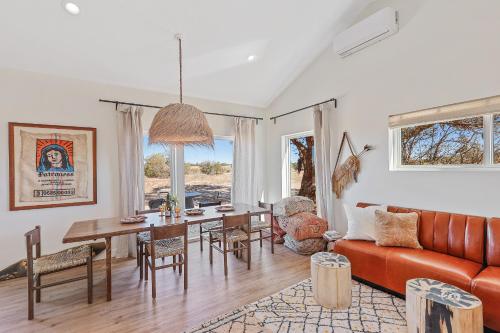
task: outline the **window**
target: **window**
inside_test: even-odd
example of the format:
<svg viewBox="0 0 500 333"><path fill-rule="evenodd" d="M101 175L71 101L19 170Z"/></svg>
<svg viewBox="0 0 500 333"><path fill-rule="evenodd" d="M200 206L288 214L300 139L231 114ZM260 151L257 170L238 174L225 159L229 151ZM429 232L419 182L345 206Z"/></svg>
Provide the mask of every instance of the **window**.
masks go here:
<svg viewBox="0 0 500 333"><path fill-rule="evenodd" d="M168 146L160 145L148 145L149 136L145 136L143 144L144 158L144 191L145 209L158 208L158 204L161 200L166 198L168 193L171 193L172 184L171 165L171 151Z"/></svg>
<svg viewBox="0 0 500 333"><path fill-rule="evenodd" d="M500 163L500 114L498 114L494 116L494 120L493 124L494 128L494 163Z"/></svg>
<svg viewBox="0 0 500 333"><path fill-rule="evenodd" d="M188 146L184 148L184 164L185 208L191 208L198 207L199 202L202 202L214 205L219 203L224 204L231 204L232 171L233 149L233 138L228 138L219 137L214 139L214 148ZM195 239L199 237L199 226L193 225L189 227L189 239Z"/></svg>
<svg viewBox="0 0 500 333"><path fill-rule="evenodd" d="M284 166L283 171L283 197L298 195L308 197L315 201L315 176L314 153L314 140L312 133L308 132L283 137Z"/></svg>
<svg viewBox="0 0 500 333"><path fill-rule="evenodd" d="M225 138L219 137L214 139L214 149L203 147L185 147L184 152L184 164L186 208L192 208L200 202L222 202L222 204L227 204L231 202L232 172L233 148L233 142L232 138Z"/></svg>
<svg viewBox="0 0 500 333"><path fill-rule="evenodd" d="M464 169L498 169L500 165L500 96L474 100L391 116L389 118L390 150L390 170L430 170L455 168Z"/></svg>
<svg viewBox="0 0 500 333"><path fill-rule="evenodd" d="M483 117L475 117L458 120L438 122L437 123L407 127L401 129L400 139L401 149L401 166L422 165L479 165L483 163L484 153Z"/></svg>

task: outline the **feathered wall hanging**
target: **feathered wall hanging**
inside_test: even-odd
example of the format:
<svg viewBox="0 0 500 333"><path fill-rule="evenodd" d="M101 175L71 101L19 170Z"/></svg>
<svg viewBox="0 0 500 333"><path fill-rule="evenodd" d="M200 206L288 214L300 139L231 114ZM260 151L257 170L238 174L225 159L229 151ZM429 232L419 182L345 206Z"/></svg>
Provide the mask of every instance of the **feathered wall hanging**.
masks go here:
<svg viewBox="0 0 500 333"><path fill-rule="evenodd" d="M333 189L338 199L341 197L343 191L353 182L357 182L360 169L360 157L367 152L373 149L373 146L365 145L362 153L356 154L355 150L349 137L347 132L344 132L343 135L338 154L334 170L332 176L332 183ZM348 144L351 154L347 159L347 160L340 165L338 165L343 149L345 141Z"/></svg>

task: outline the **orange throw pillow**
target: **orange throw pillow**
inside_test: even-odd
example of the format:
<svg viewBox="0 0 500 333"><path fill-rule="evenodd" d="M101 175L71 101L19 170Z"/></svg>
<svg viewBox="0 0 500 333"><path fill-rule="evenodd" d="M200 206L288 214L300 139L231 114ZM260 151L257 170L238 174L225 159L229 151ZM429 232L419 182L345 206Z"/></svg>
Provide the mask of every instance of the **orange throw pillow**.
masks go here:
<svg viewBox="0 0 500 333"><path fill-rule="evenodd" d="M324 232L328 231L328 222L314 214L309 212L304 212L295 214L290 218L286 228L286 233L296 240L299 241L312 238L322 238Z"/></svg>
<svg viewBox="0 0 500 333"><path fill-rule="evenodd" d="M376 217L375 226L375 233L376 245L381 246L389 246L413 248L418 249L422 249L422 247L419 243L418 238L417 222L419 217L417 213L391 213L378 210L374 212Z"/></svg>

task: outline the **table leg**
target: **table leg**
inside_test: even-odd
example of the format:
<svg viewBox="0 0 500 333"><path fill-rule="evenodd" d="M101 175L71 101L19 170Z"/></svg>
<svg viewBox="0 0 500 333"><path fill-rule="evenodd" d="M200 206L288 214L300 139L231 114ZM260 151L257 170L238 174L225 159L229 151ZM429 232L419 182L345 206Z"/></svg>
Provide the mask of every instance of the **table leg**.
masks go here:
<svg viewBox="0 0 500 333"><path fill-rule="evenodd" d="M111 301L112 290L111 273L112 256L111 255L111 237L107 237L105 238L106 246L106 277L107 297L107 301Z"/></svg>

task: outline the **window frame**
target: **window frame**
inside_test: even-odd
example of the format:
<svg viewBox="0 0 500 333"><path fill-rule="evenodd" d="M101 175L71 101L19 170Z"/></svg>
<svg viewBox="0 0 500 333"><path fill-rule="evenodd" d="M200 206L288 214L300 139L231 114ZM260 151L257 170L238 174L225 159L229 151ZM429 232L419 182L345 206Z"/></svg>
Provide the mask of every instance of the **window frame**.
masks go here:
<svg viewBox="0 0 500 333"><path fill-rule="evenodd" d="M481 115L483 119L484 156L483 164L477 165L473 164L451 165L401 165L401 154L402 150L401 145L401 127L393 128L388 128L389 133L388 137L389 141L389 170L392 171L500 171L500 163L494 163L494 116L500 114L500 112ZM437 123L470 118L475 118L479 116L472 116L470 117L454 118L432 122L430 123ZM422 124L416 124L415 127ZM403 127L412 127L411 125Z"/></svg>
<svg viewBox="0 0 500 333"><path fill-rule="evenodd" d="M290 140L293 139L302 137L313 136L314 138L314 131L310 130L296 133L288 134L282 136L282 141L281 143L282 147L281 152L282 150L282 198L290 197L291 193L291 181L290 158Z"/></svg>

